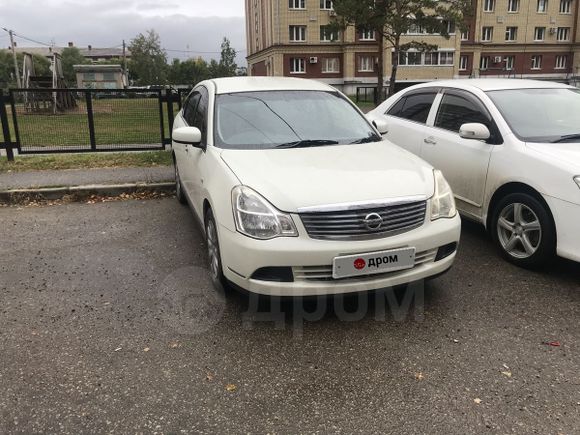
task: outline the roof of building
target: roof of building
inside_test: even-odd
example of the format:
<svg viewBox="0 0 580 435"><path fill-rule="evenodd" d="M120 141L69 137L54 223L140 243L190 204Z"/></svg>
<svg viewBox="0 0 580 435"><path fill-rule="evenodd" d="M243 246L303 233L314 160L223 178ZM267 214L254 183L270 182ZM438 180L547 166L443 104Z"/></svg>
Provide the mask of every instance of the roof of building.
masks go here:
<svg viewBox="0 0 580 435"><path fill-rule="evenodd" d="M114 64L110 65L74 65L73 67L75 71L84 72L121 72L123 69L121 65Z"/></svg>
<svg viewBox="0 0 580 435"><path fill-rule="evenodd" d="M485 92L497 90L520 89L554 88L568 88L571 86L551 81L532 80L511 78L510 79L480 78L478 79L467 79L445 80L428 82L417 86L418 87L449 86L449 87L469 89L477 88Z"/></svg>
<svg viewBox="0 0 580 435"><path fill-rule="evenodd" d="M335 89L330 86L319 81L299 78L279 77L231 77L210 80L215 85L217 94L221 94L245 92L249 92L289 90L329 91Z"/></svg>

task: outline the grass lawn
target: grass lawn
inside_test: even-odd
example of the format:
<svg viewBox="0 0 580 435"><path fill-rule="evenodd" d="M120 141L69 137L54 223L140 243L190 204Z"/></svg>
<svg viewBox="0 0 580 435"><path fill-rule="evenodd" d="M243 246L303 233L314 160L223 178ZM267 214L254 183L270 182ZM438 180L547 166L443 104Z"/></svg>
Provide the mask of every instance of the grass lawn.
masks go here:
<svg viewBox="0 0 580 435"><path fill-rule="evenodd" d="M0 173L10 171L19 172L23 171L42 170L81 169L119 167L143 167L168 166L172 164L172 159L170 151L153 151L149 152L98 153L70 154L57 154L45 156L16 156L14 162L8 162L5 157L0 157Z"/></svg>
<svg viewBox="0 0 580 435"><path fill-rule="evenodd" d="M159 103L157 98L140 98L138 99L109 99L93 100L95 135L97 145L161 144L161 136ZM77 108L66 112L57 114L35 113L25 112L23 105L16 105L18 128L22 147L63 146L80 146L89 147L90 143L86 103L84 99L79 99ZM166 137L169 137L169 121L164 107L163 123ZM8 113L11 125L12 135L14 135L11 110L8 106ZM177 104L174 104L174 114L178 111Z"/></svg>

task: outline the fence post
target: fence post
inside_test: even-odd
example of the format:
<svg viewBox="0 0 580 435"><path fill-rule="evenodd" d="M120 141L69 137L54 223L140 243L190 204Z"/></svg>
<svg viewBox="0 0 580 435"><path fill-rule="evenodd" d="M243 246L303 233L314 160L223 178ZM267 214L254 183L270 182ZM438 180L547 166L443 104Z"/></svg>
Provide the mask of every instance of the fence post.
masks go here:
<svg viewBox="0 0 580 435"><path fill-rule="evenodd" d="M0 122L2 129L4 139L4 143L7 154L8 161L14 161L13 145L11 140L10 127L8 122L8 118L6 108L6 100L3 89L0 89Z"/></svg>
<svg viewBox="0 0 580 435"><path fill-rule="evenodd" d="M94 152L96 149L96 140L95 136L94 117L92 101L92 95L90 91L85 91L85 95L87 111L88 120L89 134L91 148Z"/></svg>

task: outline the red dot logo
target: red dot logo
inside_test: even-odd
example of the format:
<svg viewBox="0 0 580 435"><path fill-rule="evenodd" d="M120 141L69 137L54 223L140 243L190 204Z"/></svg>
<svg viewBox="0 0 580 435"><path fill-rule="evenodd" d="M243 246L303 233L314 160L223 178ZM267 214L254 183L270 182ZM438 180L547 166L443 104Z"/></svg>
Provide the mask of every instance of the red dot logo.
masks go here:
<svg viewBox="0 0 580 435"><path fill-rule="evenodd" d="M357 270L361 270L365 268L366 267L366 263L364 259L360 258L354 261L354 266Z"/></svg>

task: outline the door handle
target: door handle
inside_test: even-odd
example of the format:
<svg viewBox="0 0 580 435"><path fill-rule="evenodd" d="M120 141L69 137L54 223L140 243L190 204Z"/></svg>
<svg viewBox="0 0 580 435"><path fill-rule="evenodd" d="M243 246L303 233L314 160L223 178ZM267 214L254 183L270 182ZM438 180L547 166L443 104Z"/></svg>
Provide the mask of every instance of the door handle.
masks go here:
<svg viewBox="0 0 580 435"><path fill-rule="evenodd" d="M433 145L437 144L437 142L434 137L430 136L430 137L424 139L424 143Z"/></svg>

